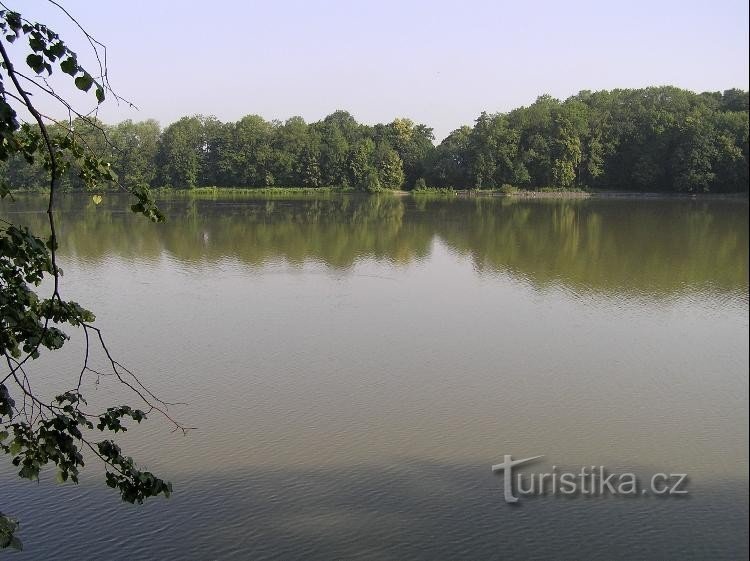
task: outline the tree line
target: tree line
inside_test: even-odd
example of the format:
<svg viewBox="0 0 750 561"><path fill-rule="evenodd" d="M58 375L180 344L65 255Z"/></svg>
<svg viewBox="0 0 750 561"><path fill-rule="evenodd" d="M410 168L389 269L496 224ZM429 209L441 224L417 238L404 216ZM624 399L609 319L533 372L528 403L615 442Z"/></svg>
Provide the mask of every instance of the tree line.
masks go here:
<svg viewBox="0 0 750 561"><path fill-rule="evenodd" d="M506 113L482 113L472 126L461 126L436 146L432 128L400 117L387 124L359 124L349 112L339 110L317 122L307 123L299 116L281 122L250 114L235 122L223 122L213 117L198 116L184 117L162 130L155 120L107 125L97 121L75 120L72 127L81 144L111 162L120 184L128 188L142 186L187 189L202 186L255 188L279 186L316 188L325 186L367 191L437 187L462 189L543 188L687 192L748 192L748 92L735 89L719 92L695 93L670 86L593 92L585 90L563 101L544 94L532 104ZM0 175L10 188L19 190L42 187L47 181L42 162L30 166L19 154L0 164ZM71 171L60 180L62 189L83 190L85 181ZM58 133L69 134L67 122Z"/></svg>

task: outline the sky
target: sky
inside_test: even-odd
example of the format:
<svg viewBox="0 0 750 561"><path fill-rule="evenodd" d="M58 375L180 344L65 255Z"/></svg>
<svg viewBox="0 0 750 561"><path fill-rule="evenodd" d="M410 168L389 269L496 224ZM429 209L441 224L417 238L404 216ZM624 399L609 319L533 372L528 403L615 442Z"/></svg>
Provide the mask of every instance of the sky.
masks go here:
<svg viewBox="0 0 750 561"><path fill-rule="evenodd" d="M298 114L311 123L340 108L350 111L358 121L370 124L404 116L433 127L438 141L460 126L472 123L482 111L503 112L532 103L542 93L563 99L580 91L670 84L699 92L748 87L748 0L674 1L457 1L373 1L275 0L257 1L131 0L125 1L60 0L91 34L106 44L110 81L119 94L136 103L138 110L106 101L98 114L105 122L154 118L164 126L185 115L202 114L233 122L250 113L281 121ZM6 6L55 29L84 62L92 60L83 35L57 8L45 0L10 0ZM58 108L44 105L45 111L63 117Z"/></svg>

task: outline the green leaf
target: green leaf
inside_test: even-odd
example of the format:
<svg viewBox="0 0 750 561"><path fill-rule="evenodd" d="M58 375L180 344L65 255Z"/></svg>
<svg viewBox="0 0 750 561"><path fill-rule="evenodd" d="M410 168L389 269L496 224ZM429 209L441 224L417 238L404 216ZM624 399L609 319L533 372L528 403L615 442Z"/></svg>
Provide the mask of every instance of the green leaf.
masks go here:
<svg viewBox="0 0 750 561"><path fill-rule="evenodd" d="M102 103L105 99L105 93L103 88L101 87L97 87L96 90L96 96L98 103Z"/></svg>
<svg viewBox="0 0 750 561"><path fill-rule="evenodd" d="M85 74L80 76L75 79L75 84L78 89L83 91L88 92L91 87L93 83L93 78L89 74Z"/></svg>
<svg viewBox="0 0 750 561"><path fill-rule="evenodd" d="M38 52L44 49L45 44L40 36L33 36L29 38L29 45L33 51Z"/></svg>
<svg viewBox="0 0 750 561"><path fill-rule="evenodd" d="M8 11L5 18L11 28L15 31L17 31L22 28L22 20L21 15L17 12L12 11Z"/></svg>
<svg viewBox="0 0 750 561"><path fill-rule="evenodd" d="M77 61L74 57L69 57L60 63L60 67L63 72L72 76L73 76L77 73L79 69Z"/></svg>
<svg viewBox="0 0 750 561"><path fill-rule="evenodd" d="M61 41L57 41L57 42L53 44L48 48L47 52L50 56L58 58L65 54L66 49L65 45Z"/></svg>
<svg viewBox="0 0 750 561"><path fill-rule="evenodd" d="M38 74L44 70L45 66L44 60L42 56L37 54L29 54L26 59L27 65Z"/></svg>

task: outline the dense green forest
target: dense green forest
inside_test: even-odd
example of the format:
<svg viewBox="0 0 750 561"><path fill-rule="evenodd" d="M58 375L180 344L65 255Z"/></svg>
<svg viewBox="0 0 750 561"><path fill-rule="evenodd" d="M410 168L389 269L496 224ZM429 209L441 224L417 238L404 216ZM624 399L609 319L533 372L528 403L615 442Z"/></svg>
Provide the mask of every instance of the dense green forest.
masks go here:
<svg viewBox="0 0 750 561"><path fill-rule="evenodd" d="M748 192L748 92L735 89L697 94L671 86L594 92L584 91L563 101L544 95L529 106L498 114L481 113L473 125L456 129L436 147L432 128L403 118L372 126L358 123L347 111L338 111L310 125L298 116L281 123L252 114L230 124L205 116L184 117L162 130L155 120L114 124L75 122L75 133L92 151L109 157L122 185L129 188L141 185L186 189L198 186L235 187L326 186L363 190L451 187L456 189L543 188L685 192ZM0 167L0 174L12 189L36 188L47 184L42 166L29 166L18 154ZM62 180L63 189L83 189L83 181L70 172Z"/></svg>

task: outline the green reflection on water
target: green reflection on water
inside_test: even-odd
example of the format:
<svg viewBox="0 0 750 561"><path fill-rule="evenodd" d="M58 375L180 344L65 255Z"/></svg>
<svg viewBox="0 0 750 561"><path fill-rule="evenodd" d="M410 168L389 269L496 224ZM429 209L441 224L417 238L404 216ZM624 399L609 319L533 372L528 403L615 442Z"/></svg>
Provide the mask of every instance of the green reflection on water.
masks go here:
<svg viewBox="0 0 750 561"><path fill-rule="evenodd" d="M61 253L94 262L113 255L127 259L158 259L164 252L185 263L207 263L230 257L256 267L281 258L296 266L313 259L336 269L346 269L365 257L404 265L427 257L436 239L456 253L469 257L481 272L504 273L539 287L558 285L574 290L667 296L694 290L746 293L748 285L748 205L746 200L520 200L493 198L459 199L430 199L389 196L330 195L286 199L282 197L201 199L179 198L161 201L169 222L157 226L127 212L127 199L110 195L98 206L85 196L63 196L59 198ZM45 226L42 198L30 197L2 204L2 213L41 232Z"/></svg>

